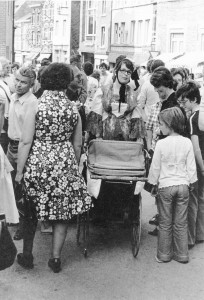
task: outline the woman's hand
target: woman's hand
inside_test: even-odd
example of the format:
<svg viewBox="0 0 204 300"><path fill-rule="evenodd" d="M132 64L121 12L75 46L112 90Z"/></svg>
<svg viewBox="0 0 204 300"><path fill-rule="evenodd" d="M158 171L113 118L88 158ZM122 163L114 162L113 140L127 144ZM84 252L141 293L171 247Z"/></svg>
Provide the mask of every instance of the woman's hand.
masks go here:
<svg viewBox="0 0 204 300"><path fill-rule="evenodd" d="M23 174L21 174L17 173L15 178L15 182L18 184L20 184L22 180L23 176Z"/></svg>

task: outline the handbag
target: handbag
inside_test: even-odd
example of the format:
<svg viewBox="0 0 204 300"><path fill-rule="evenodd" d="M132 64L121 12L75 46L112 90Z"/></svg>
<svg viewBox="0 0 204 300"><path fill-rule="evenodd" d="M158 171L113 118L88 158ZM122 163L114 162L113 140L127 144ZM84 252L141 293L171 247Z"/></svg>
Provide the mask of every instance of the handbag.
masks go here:
<svg viewBox="0 0 204 300"><path fill-rule="evenodd" d="M3 270L11 266L14 262L17 252L16 246L15 245L9 232L6 224L5 215L0 215L0 270Z"/></svg>
<svg viewBox="0 0 204 300"><path fill-rule="evenodd" d="M124 176L143 176L146 174L145 165L145 161L143 148L143 144L139 142L124 141L102 140L97 139L90 141L88 149L88 157L87 161L89 170L90 172L98 175L102 175Z"/></svg>

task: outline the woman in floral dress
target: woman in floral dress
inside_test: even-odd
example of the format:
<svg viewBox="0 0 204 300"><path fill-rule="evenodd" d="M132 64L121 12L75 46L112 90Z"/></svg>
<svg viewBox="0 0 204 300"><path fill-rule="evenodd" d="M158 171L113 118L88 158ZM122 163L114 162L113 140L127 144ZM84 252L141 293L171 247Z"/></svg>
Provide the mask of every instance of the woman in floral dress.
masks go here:
<svg viewBox="0 0 204 300"><path fill-rule="evenodd" d="M24 267L33 268L32 245L37 224L36 217L41 220L50 221L53 227L52 257L48 263L49 267L55 272L59 272L61 268L60 255L66 237L68 222L73 216L91 209L91 198L87 192L84 181L79 171L78 167L82 142L82 136L81 121L76 107L68 99L65 93L68 85L73 79L73 72L68 65L61 63L53 63L47 67L41 78L41 84L44 92L39 100L38 111L26 116L24 130L19 148L19 157L16 181L21 181L22 177L25 188L26 203L29 204L29 212L30 216L33 220L32 224L25 223L25 232L23 253L18 254L18 263ZM23 177L23 170L25 166L25 171Z"/></svg>

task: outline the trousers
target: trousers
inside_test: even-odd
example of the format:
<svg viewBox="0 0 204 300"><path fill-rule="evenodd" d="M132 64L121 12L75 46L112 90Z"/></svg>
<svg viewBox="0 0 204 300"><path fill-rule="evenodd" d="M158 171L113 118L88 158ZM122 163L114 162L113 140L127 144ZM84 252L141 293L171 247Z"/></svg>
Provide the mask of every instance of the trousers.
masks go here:
<svg viewBox="0 0 204 300"><path fill-rule="evenodd" d="M158 241L157 256L159 260L165 261L169 261L172 259L182 262L187 262L189 258L188 253L188 227L187 218L189 195L189 189L187 185L179 185L175 186L172 186L159 189L157 201L158 210L159 214L159 226Z"/></svg>

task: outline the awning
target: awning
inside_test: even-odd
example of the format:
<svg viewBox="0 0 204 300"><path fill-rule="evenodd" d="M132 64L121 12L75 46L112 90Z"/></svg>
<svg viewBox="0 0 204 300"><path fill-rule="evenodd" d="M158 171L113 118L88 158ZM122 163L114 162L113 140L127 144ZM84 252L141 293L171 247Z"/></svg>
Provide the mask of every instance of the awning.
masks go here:
<svg viewBox="0 0 204 300"><path fill-rule="evenodd" d="M45 58L49 59L51 55L51 53L41 53L37 60L41 62L44 58Z"/></svg>
<svg viewBox="0 0 204 300"><path fill-rule="evenodd" d="M162 53L152 59L157 59L162 60L165 64L169 64L167 63L173 61L176 59L183 56L185 54L183 53L175 53L166 52ZM148 61L148 60L140 64L140 66L146 66Z"/></svg>
<svg viewBox="0 0 204 300"><path fill-rule="evenodd" d="M36 53L28 53L26 56L26 60L32 60L36 58L39 54L39 52L34 52Z"/></svg>
<svg viewBox="0 0 204 300"><path fill-rule="evenodd" d="M183 56L176 59L172 61L167 64L167 67L171 68L174 67L185 67L191 69L195 69L199 66L204 65L204 52L187 52L189 53L185 53Z"/></svg>
<svg viewBox="0 0 204 300"><path fill-rule="evenodd" d="M122 52L110 52L108 57L108 61L114 63L115 63L118 56L122 55L126 55L126 57L130 59L137 65L139 65L142 61L147 60L149 56L149 52L145 51L147 52L131 52L133 53L124 52L120 51Z"/></svg>

